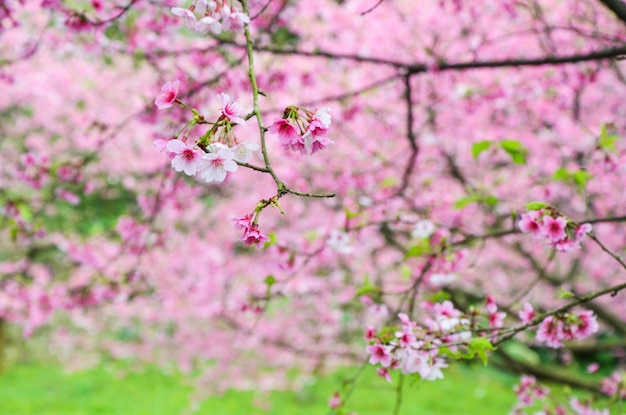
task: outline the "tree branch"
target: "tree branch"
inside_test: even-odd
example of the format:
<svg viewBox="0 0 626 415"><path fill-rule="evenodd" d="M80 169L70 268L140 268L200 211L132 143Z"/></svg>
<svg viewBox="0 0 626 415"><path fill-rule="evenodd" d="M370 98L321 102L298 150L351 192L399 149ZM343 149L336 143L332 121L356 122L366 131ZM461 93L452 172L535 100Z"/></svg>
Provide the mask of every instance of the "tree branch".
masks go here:
<svg viewBox="0 0 626 415"><path fill-rule="evenodd" d="M616 17L624 23L626 24L626 4L621 0L599 0L602 4L615 14Z"/></svg>

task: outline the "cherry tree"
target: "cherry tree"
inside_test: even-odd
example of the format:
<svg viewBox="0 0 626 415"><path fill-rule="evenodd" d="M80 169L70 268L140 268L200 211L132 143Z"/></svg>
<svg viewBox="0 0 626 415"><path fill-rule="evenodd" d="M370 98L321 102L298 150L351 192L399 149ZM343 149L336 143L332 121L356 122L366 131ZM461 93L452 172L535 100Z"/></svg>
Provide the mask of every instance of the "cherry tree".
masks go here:
<svg viewBox="0 0 626 415"><path fill-rule="evenodd" d="M375 365L382 380L401 386L406 378L437 381L456 360L491 359L525 374L517 389L516 414L540 405L546 413L606 413L579 399L554 403L536 378L561 382L621 400L626 394L623 374L618 371L596 383L538 363L536 349L556 349L561 357L610 350L623 365L625 301L624 212L626 85L622 56L626 55L626 4L620 0L382 1L197 0L31 1L8 0L0 5L1 228L2 234L0 316L21 326L26 337L45 324L55 329L52 345L60 358L79 365L106 356L137 359L201 372L199 384L211 392L234 388L270 389L296 387L307 375L349 364ZM329 406L337 413L346 413L351 386L330 397ZM294 381L282 374L295 368L302 376Z"/></svg>

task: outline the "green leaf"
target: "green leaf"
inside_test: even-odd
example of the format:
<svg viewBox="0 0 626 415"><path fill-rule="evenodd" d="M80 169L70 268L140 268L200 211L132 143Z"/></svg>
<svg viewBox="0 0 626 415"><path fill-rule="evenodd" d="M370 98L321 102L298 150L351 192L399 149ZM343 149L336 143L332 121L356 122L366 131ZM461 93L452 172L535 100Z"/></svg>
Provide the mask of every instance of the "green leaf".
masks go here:
<svg viewBox="0 0 626 415"><path fill-rule="evenodd" d="M560 299L564 299L571 298L575 296L572 292L565 290L562 287L560 290L560 293L558 297Z"/></svg>
<svg viewBox="0 0 626 415"><path fill-rule="evenodd" d="M536 202L531 202L527 204L526 205L526 209L529 210L540 210L545 208L549 206L546 203L542 202L534 201Z"/></svg>
<svg viewBox="0 0 626 415"><path fill-rule="evenodd" d="M348 219L352 219L355 218L359 216L359 212L353 211L352 211L347 208L344 209L347 220Z"/></svg>
<svg viewBox="0 0 626 415"><path fill-rule="evenodd" d="M265 284L267 284L268 288L272 286L276 283L277 280L276 279L273 275L268 275L264 280Z"/></svg>
<svg viewBox="0 0 626 415"><path fill-rule="evenodd" d="M554 172L553 177L554 180L565 181L569 180L570 175L568 171L564 168L559 168Z"/></svg>
<svg viewBox="0 0 626 415"><path fill-rule="evenodd" d="M363 280L363 284L357 291L356 296L358 297L364 295L368 295L372 294L377 295L380 293L380 288L376 286L372 285L368 275L365 275L364 282Z"/></svg>
<svg viewBox="0 0 626 415"><path fill-rule="evenodd" d="M273 46L280 48L287 46L296 47L300 40L300 36L296 33L291 31L284 26L283 26L272 32L271 38Z"/></svg>
<svg viewBox="0 0 626 415"><path fill-rule="evenodd" d="M483 152L487 151L490 147L492 142L488 140L484 140L473 144L472 149L472 154L474 159L477 160L480 154Z"/></svg>
<svg viewBox="0 0 626 415"><path fill-rule="evenodd" d="M277 236L275 232L270 232L267 236L269 237L269 241L265 242L264 247L265 248L267 248L276 244L277 242Z"/></svg>
<svg viewBox="0 0 626 415"><path fill-rule="evenodd" d="M487 196L475 195L469 195L461 198L456 201L454 205L454 209L462 209L469 205L473 203L480 202L485 204L489 206L493 206L498 205L499 201L497 197L491 195Z"/></svg>
<svg viewBox="0 0 626 415"><path fill-rule="evenodd" d="M585 189L587 182L593 177L590 173L584 170L569 171L564 168L558 168L553 175L553 179L558 181L562 181L568 184L577 186L580 189Z"/></svg>
<svg viewBox="0 0 626 415"><path fill-rule="evenodd" d="M482 201L486 204L490 206L494 206L498 204L499 200L494 196L486 196Z"/></svg>
<svg viewBox="0 0 626 415"><path fill-rule="evenodd" d="M462 352L454 351L446 347L443 347L439 349L439 354L441 355L448 356L454 359L461 359L463 356Z"/></svg>
<svg viewBox="0 0 626 415"><path fill-rule="evenodd" d="M373 286L365 286L361 287L357 290L356 295L358 297L364 295L378 295L380 292L380 288Z"/></svg>
<svg viewBox="0 0 626 415"><path fill-rule="evenodd" d="M448 292L444 291L439 291L435 293L430 297L429 301L433 303L440 303L451 299L451 295Z"/></svg>
<svg viewBox="0 0 626 415"><path fill-rule="evenodd" d="M410 281L412 276L412 272L411 267L406 264L403 264L400 268L400 273L403 281Z"/></svg>
<svg viewBox="0 0 626 415"><path fill-rule="evenodd" d="M582 170L578 170L572 174L573 181L581 188L587 187L586 186L587 182L592 178L591 174L586 171Z"/></svg>
<svg viewBox="0 0 626 415"><path fill-rule="evenodd" d="M598 141L598 147L606 151L611 152L616 152L617 149L615 144L618 138L616 135L610 134L608 132L606 125L603 125Z"/></svg>
<svg viewBox="0 0 626 415"><path fill-rule="evenodd" d="M105 29L104 34L107 39L121 42L125 41L125 36L120 27L118 22L114 22L109 26Z"/></svg>
<svg viewBox="0 0 626 415"><path fill-rule="evenodd" d="M422 256L422 255L430 253L430 248L429 241L425 240L427 241L422 241L419 243L410 247L405 255L405 259Z"/></svg>
<svg viewBox="0 0 626 415"><path fill-rule="evenodd" d="M471 196L465 196L457 200L454 205L454 208L459 210L464 208L470 204L476 202L480 199L478 197L474 195L469 195Z"/></svg>
<svg viewBox="0 0 626 415"><path fill-rule="evenodd" d="M509 154L513 162L517 164L526 164L526 157L528 154L528 149L522 145L519 141L513 140L502 140L499 144L502 149Z"/></svg>
<svg viewBox="0 0 626 415"><path fill-rule="evenodd" d="M386 177L380 182L379 186L384 189L397 186L399 184L399 180L397 178L393 177Z"/></svg>
<svg viewBox="0 0 626 415"><path fill-rule="evenodd" d="M486 367L488 359L487 350L494 350L494 348L490 341L486 338L482 337L477 337L470 340L469 345L469 351L468 356L478 356Z"/></svg>

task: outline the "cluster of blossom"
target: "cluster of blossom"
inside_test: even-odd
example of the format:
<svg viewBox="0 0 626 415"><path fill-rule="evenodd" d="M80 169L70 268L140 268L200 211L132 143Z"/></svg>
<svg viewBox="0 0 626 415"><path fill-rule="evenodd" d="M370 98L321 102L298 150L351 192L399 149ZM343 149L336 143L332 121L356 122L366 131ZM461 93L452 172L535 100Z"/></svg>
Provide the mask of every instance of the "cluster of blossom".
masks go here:
<svg viewBox="0 0 626 415"><path fill-rule="evenodd" d="M242 217L233 219L234 223L235 229L244 231L241 240L244 244L251 246L254 245L259 245L269 241L271 239L259 231L257 220L258 220L258 211L253 220L253 214L249 214Z"/></svg>
<svg viewBox="0 0 626 415"><path fill-rule="evenodd" d="M435 231L435 226L430 220L424 219L416 222L412 231L411 232L411 237L419 239L425 239L430 237Z"/></svg>
<svg viewBox="0 0 626 415"><path fill-rule="evenodd" d="M50 165L50 161L48 157L44 155L40 156L33 153L28 153L21 156L20 163L20 168L16 172L16 176L21 180L30 186L35 189L41 189L44 182L49 176Z"/></svg>
<svg viewBox="0 0 626 415"><path fill-rule="evenodd" d="M520 380L520 384L513 387L518 400L512 411L513 414L521 414L523 409L532 405L535 399L542 400L549 394L549 389L545 387L538 385L535 378L532 376L523 375Z"/></svg>
<svg viewBox="0 0 626 415"><path fill-rule="evenodd" d="M54 186L54 193L57 198L66 202L72 205L76 205L80 203L80 196L66 187L76 187L75 184L82 181L82 175L77 167L70 164L64 164L57 166L53 166L47 156L39 156L33 153L28 153L21 156L19 169L15 171L16 177L33 188L40 190L45 185L50 183L50 179L56 179ZM87 192L89 188L84 188L83 191Z"/></svg>
<svg viewBox="0 0 626 415"><path fill-rule="evenodd" d="M562 346L562 342L575 339L582 339L590 336L600 330L595 316L592 311L587 310L577 313L565 313L546 317L539 325L536 336L537 341L549 347L558 348Z"/></svg>
<svg viewBox="0 0 626 415"><path fill-rule="evenodd" d="M333 230L330 234L326 243L328 247L340 254L348 254L352 253L354 249L351 244L351 239L349 235L345 232L337 230Z"/></svg>
<svg viewBox="0 0 626 415"><path fill-rule="evenodd" d="M575 248L579 248L581 242L592 229L591 224L577 224L560 215L552 209L533 210L522 214L518 225L521 231L525 233L530 233L539 238L543 238L558 251L565 252Z"/></svg>
<svg viewBox="0 0 626 415"><path fill-rule="evenodd" d="M310 155L322 150L334 142L327 137L328 128L331 124L330 108L326 107L320 108L313 112L294 106L289 106L285 110L282 118L275 121L269 128L269 132L273 134L277 134L280 142L286 150L296 151L304 155Z"/></svg>
<svg viewBox="0 0 626 415"><path fill-rule="evenodd" d="M429 286L436 289L448 285L458 279L456 272L460 269L462 262L467 256L467 252L464 250L459 250L452 253L438 255L429 259L430 269L426 280ZM441 232L439 231L433 235L433 241L431 241L432 246L437 243L436 239Z"/></svg>
<svg viewBox="0 0 626 415"><path fill-rule="evenodd" d="M188 9L177 7L172 8L171 11L174 15L184 18L187 26L194 31L205 34L209 32L216 34L232 30L237 31L243 29L244 25L251 22L248 16L228 4L229 2L225 0L210 1L206 0L196 0Z"/></svg>
<svg viewBox="0 0 626 415"><path fill-rule="evenodd" d="M252 142L246 142L238 143L232 132L232 124L245 124L245 120L241 116L243 112L242 108L225 93L221 93L216 96L221 106L221 113L211 129L197 142L193 144L188 144L185 137L171 140L163 147L168 151L171 158L171 166L176 171L182 171L189 176L198 175L207 182L221 182L225 180L228 172L235 172L238 168L238 163L247 163L252 157L253 153L259 150L259 146ZM175 103L185 104L178 100L179 88L179 81L165 83L154 104L160 109L165 109L170 107ZM205 119L193 109L194 115L194 124L198 120Z"/></svg>
<svg viewBox="0 0 626 415"><path fill-rule="evenodd" d="M485 309L487 313L488 323L489 327L497 328L502 327L506 313L498 311L498 307L493 296L489 295L486 300Z"/></svg>
<svg viewBox="0 0 626 415"><path fill-rule="evenodd" d="M461 312L455 309L451 302L446 301L442 303L426 303L422 306L433 313L434 318L425 320L426 329L419 326L402 312L398 316L402 323L401 330L390 332L383 330L381 334L377 336L375 330L369 326L364 337L371 342L366 348L369 358L369 363L373 365L381 364L377 374L391 382L389 370L398 369L404 374L418 374L422 379L432 381L443 377L442 369L448 366L446 361L439 353L439 348L449 344L451 350L457 349L452 343L466 342L470 340L472 334L468 331L470 320L463 317Z"/></svg>
<svg viewBox="0 0 626 415"><path fill-rule="evenodd" d="M518 399L511 412L514 415L521 415L527 413L528 410L532 411L533 415L544 415L551 414L566 415L570 414L575 415L609 415L609 410L592 408L590 402L581 402L576 396L569 399L569 411L567 405L554 403L554 399L549 399L551 390L538 384L534 377L525 375L521 377L520 384L514 387L514 390ZM533 409L539 401L543 407L540 411Z"/></svg>
<svg viewBox="0 0 626 415"><path fill-rule="evenodd" d="M611 397L615 397L622 400L626 399L626 377L623 373L621 374L618 372L614 372L612 375L602 380L600 387L601 391L606 395Z"/></svg>

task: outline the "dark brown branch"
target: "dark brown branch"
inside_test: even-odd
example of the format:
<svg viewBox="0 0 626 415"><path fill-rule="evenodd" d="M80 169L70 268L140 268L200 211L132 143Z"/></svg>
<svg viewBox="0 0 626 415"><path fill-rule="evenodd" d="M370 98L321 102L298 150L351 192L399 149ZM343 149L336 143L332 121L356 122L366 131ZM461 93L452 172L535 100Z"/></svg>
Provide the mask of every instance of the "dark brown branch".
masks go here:
<svg viewBox="0 0 626 415"><path fill-rule="evenodd" d="M626 4L621 0L599 0L602 4L615 14L616 17L624 23L626 24Z"/></svg>
<svg viewBox="0 0 626 415"><path fill-rule="evenodd" d="M476 61L453 63L441 62L433 67L422 63L411 64L388 59L354 54L337 53L323 50L306 51L295 49L281 49L276 47L255 45L254 50L258 52L266 52L278 55L288 55L343 60L349 60L357 62L389 66L407 70L409 74L414 74L426 72L433 70L438 71L454 70L458 71L465 70L487 68L516 67L552 65L567 64L615 58L626 54L626 46L615 47L583 53L561 56L550 56L531 58ZM231 41L221 40L221 43L241 48L246 46Z"/></svg>
<svg viewBox="0 0 626 415"><path fill-rule="evenodd" d="M384 0L379 0L376 4L365 11L361 13L362 16L367 14L371 12L377 8Z"/></svg>
<svg viewBox="0 0 626 415"><path fill-rule="evenodd" d="M597 317L613 328L617 332L623 335L626 334L626 326L622 320L601 305L593 302L589 302L584 306L593 311ZM563 280L550 275L546 272L545 268L541 266L534 256L522 248L520 244L515 244L515 250L527 260L538 275L538 278L548 283L553 287L558 288L563 284ZM570 288L575 297L581 297L581 294Z"/></svg>
<svg viewBox="0 0 626 415"><path fill-rule="evenodd" d="M401 185L398 191L398 195L403 194L409 184L410 178L413 172L419 151L419 149L414 131L413 103L411 81L411 76L407 74L404 78L404 82L405 92L404 97L406 105L406 119L407 123L406 128L407 132L405 132L411 148L411 152L404 172Z"/></svg>
<svg viewBox="0 0 626 415"><path fill-rule="evenodd" d="M557 56L523 59L516 59L494 60L468 62L452 64L444 63L437 66L436 70L442 71L449 70L463 70L487 68L519 67L567 64L616 58L626 54L626 47L620 47L612 48L581 54L577 54L565 56ZM418 73L428 71L428 66L421 64L410 66L411 73Z"/></svg>
<svg viewBox="0 0 626 415"><path fill-rule="evenodd" d="M515 359L506 353L502 347L496 353L501 357L503 361L499 362L493 359L494 365L520 373L526 373L534 376L540 379L557 382L562 384L566 384L580 389L587 390L595 394L600 394L600 390L598 385L585 380L579 376L574 375L563 369L555 366L542 364L540 365L531 364L527 362L523 362Z"/></svg>

